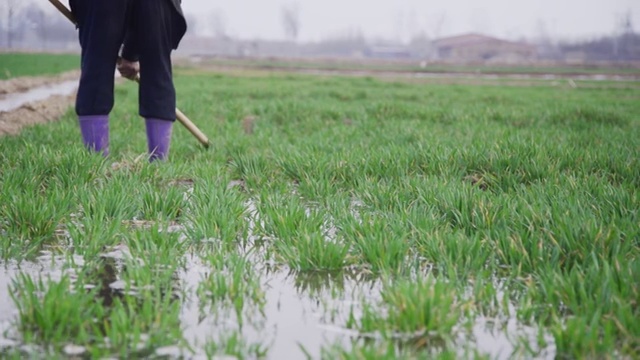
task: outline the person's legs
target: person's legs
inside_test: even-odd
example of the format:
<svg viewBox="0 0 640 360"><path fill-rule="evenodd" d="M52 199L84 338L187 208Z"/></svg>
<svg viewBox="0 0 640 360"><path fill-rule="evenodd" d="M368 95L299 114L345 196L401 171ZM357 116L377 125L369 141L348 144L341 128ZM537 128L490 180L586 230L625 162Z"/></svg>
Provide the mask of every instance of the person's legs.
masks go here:
<svg viewBox="0 0 640 360"><path fill-rule="evenodd" d="M81 59L81 75L76 102L76 112L78 116L84 144L88 149L108 155L109 137L108 116L113 107L114 101L114 73L119 49L124 37L129 0L77 0L73 3L73 10L79 25L79 38L82 50Z"/></svg>
<svg viewBox="0 0 640 360"><path fill-rule="evenodd" d="M140 65L139 107L140 115L144 117L147 130L148 147L151 161L167 159L171 137L172 125L176 118L176 96L172 76L171 54L172 50L171 40L176 15L171 3L166 0L137 0L132 11L136 37L139 45Z"/></svg>

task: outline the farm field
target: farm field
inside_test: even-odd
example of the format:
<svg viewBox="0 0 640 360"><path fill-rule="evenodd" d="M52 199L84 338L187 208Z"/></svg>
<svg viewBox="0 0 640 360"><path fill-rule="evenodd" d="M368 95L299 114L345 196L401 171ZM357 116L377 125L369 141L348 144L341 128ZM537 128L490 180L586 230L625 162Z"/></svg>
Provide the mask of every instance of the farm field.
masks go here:
<svg viewBox="0 0 640 360"><path fill-rule="evenodd" d="M72 108L57 122L29 127L16 136L0 136L0 356L8 358L37 357L106 357L211 358L227 355L243 359L264 358L382 359L411 358L635 358L640 356L640 170L640 88L575 88L547 83L525 87L415 83L374 78L261 73L216 73L190 68L176 71L178 106L209 136L212 146L206 151L177 123L169 163L147 164L143 122L137 116L137 85L129 83L118 85L111 123L111 155L107 160L84 151Z"/></svg>
<svg viewBox="0 0 640 360"><path fill-rule="evenodd" d="M360 60L350 59L320 59L310 58L306 59L284 58L234 58L197 56L189 60L181 59L176 63L186 67L195 62L198 68L207 67L222 67L270 70L299 71L367 72L374 73L412 73L424 75L494 75L506 76L511 75L516 75L547 78L552 77L571 77L582 76L586 77L599 75L607 77L614 76L633 78L637 81L640 76L640 67L636 64L629 64L622 66L618 64L585 65L567 64L537 64L533 63L529 65L455 64L435 62L420 64L419 60L378 60L365 58Z"/></svg>
<svg viewBox="0 0 640 360"><path fill-rule="evenodd" d="M80 63L78 54L58 54L36 53L0 53L0 80L5 80L18 77L29 76L34 76L53 75L79 68Z"/></svg>

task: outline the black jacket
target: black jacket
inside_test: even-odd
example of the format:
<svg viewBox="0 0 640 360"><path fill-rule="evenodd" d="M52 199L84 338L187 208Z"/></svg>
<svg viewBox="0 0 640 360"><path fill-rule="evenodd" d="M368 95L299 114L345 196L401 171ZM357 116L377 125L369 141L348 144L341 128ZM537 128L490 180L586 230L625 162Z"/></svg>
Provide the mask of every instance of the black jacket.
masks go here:
<svg viewBox="0 0 640 360"><path fill-rule="evenodd" d="M172 33L173 38L172 41L172 48L177 49L182 38L186 32L187 28L187 23L181 8L181 0L167 0L171 2L175 11L174 23L175 27ZM127 36L125 39L122 49L121 56L125 59L131 61L137 61L139 57L138 49L134 42Z"/></svg>
<svg viewBox="0 0 640 360"><path fill-rule="evenodd" d="M176 50L178 46L187 29L187 25L185 17L182 11L181 4L181 0L171 0L171 1L178 16L178 22L176 30L174 37L173 48Z"/></svg>
<svg viewBox="0 0 640 360"><path fill-rule="evenodd" d="M175 27L172 33L172 48L176 50L187 29L187 24L181 6L181 0L165 0L171 2L172 6L175 11L174 23ZM134 61L138 61L138 49L128 36L125 39L123 46L122 56L128 60ZM82 3L77 1L87 1L85 0L69 0L69 4L73 13L78 21L81 22L82 18Z"/></svg>

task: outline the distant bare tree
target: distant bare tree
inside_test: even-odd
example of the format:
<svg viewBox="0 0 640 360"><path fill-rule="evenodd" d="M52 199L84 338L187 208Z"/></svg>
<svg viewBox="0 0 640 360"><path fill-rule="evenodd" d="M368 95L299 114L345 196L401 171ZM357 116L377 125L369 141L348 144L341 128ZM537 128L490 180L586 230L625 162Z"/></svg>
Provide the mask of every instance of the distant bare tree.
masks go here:
<svg viewBox="0 0 640 360"><path fill-rule="evenodd" d="M634 34L633 24L632 19L633 18L632 13L629 9L625 14L622 15L619 22L620 32L624 35L630 35Z"/></svg>
<svg viewBox="0 0 640 360"><path fill-rule="evenodd" d="M627 60L632 57L633 50L635 46L634 45L636 38L633 26L632 17L632 12L629 10L621 17L620 22L620 29L619 44L621 48L622 58Z"/></svg>
<svg viewBox="0 0 640 360"><path fill-rule="evenodd" d="M212 16L211 27L213 31L213 36L220 38L228 38L227 29L227 23L225 14L222 9L217 9L212 12Z"/></svg>
<svg viewBox="0 0 640 360"><path fill-rule="evenodd" d="M29 29L33 30L40 40L42 49L46 47L48 28L47 23L47 18L45 13L40 6L35 3L31 3L26 6L18 17L19 20L23 28Z"/></svg>
<svg viewBox="0 0 640 360"><path fill-rule="evenodd" d="M438 39L441 35L441 33L445 24L447 19L447 15L446 12L443 12L438 15L438 16L437 20L433 23L432 31L434 39Z"/></svg>
<svg viewBox="0 0 640 360"><path fill-rule="evenodd" d="M20 0L5 0L5 5L7 28L6 27L7 45L8 48L12 48L14 38L16 34L15 27L15 18L20 6Z"/></svg>
<svg viewBox="0 0 640 360"><path fill-rule="evenodd" d="M542 19L538 19L536 25L536 30L535 41L538 46L538 56L545 59L550 59L559 60L563 57L560 51L548 29L547 23Z"/></svg>
<svg viewBox="0 0 640 360"><path fill-rule="evenodd" d="M405 24L405 17L403 12L399 11L395 13L395 19L394 23L395 27L395 33L396 41L401 41Z"/></svg>
<svg viewBox="0 0 640 360"><path fill-rule="evenodd" d="M631 11L627 11L625 14L618 15L616 29L613 36L613 51L616 59L621 60L627 57L634 38L634 32L632 20L632 15Z"/></svg>
<svg viewBox="0 0 640 360"><path fill-rule="evenodd" d="M282 22L286 36L290 39L295 41L299 34L301 24L300 23L300 12L298 3L291 3L293 4L286 5L282 7Z"/></svg>
<svg viewBox="0 0 640 360"><path fill-rule="evenodd" d="M78 40L78 33L74 26L63 16L53 9L50 9L44 13L48 20L43 26L46 33L45 40L49 46L66 46L70 44L77 44Z"/></svg>

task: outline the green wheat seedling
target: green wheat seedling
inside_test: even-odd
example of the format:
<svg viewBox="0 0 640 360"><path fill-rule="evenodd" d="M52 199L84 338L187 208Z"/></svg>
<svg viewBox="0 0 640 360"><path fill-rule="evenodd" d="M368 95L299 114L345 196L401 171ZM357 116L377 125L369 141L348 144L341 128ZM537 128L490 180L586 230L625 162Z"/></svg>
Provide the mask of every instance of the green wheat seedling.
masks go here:
<svg viewBox="0 0 640 360"><path fill-rule="evenodd" d="M119 178L118 181L110 181L103 184L93 184L85 189L81 189L78 193L78 198L81 215L92 219L104 221L109 220L120 220L133 219L137 214L137 210L141 205L133 200L137 198L137 189L131 186L129 182Z"/></svg>
<svg viewBox="0 0 640 360"><path fill-rule="evenodd" d="M251 157L241 154L237 155L233 154L231 165L233 176L244 180L250 188L258 189L266 185L265 179L269 178L274 168L271 161L265 157Z"/></svg>
<svg viewBox="0 0 640 360"><path fill-rule="evenodd" d="M554 340L557 347L557 353L564 357L568 358L573 357L579 354L584 354L594 357L618 356L614 354L607 353L607 349L615 346L615 335L616 331L614 323L607 323L603 326L598 325L601 315L598 311L591 320L582 318L570 318L563 324L555 325L552 329ZM633 349L630 349L633 353Z"/></svg>
<svg viewBox="0 0 640 360"><path fill-rule="evenodd" d="M230 248L237 246L239 242L246 240L246 222L247 210L245 204L245 197L236 190L227 188L209 181L205 181L196 185L189 199L189 213L185 216L187 220L187 236L196 244L205 240L221 241Z"/></svg>
<svg viewBox="0 0 640 360"><path fill-rule="evenodd" d="M569 316L570 322L559 321L552 329L555 340L563 346L562 353L568 356L575 355L574 351L584 352L597 356L603 355L607 348L616 347L616 340L626 344L629 350L637 345L637 335L640 330L634 319L637 314L636 303L623 301L620 298L634 297L640 293L633 279L634 268L639 267L637 262L632 263L630 268L617 268L594 256L590 261L590 266L576 267L566 274L548 269L541 273L539 281L531 286L527 304L520 304L519 316L540 321L554 321ZM585 341L568 341L570 336L581 334L577 337ZM576 314L592 314L594 315L574 318ZM531 306L534 304L550 304L546 306ZM595 337L599 339L597 343L592 343ZM620 260L614 260L618 265Z"/></svg>
<svg viewBox="0 0 640 360"><path fill-rule="evenodd" d="M435 351L420 351L408 346L399 345L395 342L391 341L382 342L360 341L353 341L347 346L340 344L334 344L322 348L321 355L321 359L362 360L375 360L382 359L386 360L403 359L425 359L454 360L462 357L468 359L490 359L477 351L467 349Z"/></svg>
<svg viewBox="0 0 640 360"><path fill-rule="evenodd" d="M265 232L271 235L276 256L292 268L298 270L339 270L348 265L349 243L339 240L330 241L325 224L328 219L328 214L320 208L306 208L301 201L294 196L283 196L281 197L270 197L262 200L259 205L260 213L264 220Z"/></svg>
<svg viewBox="0 0 640 360"><path fill-rule="evenodd" d="M60 350L61 345L68 342L87 344L96 340L98 333L100 319L104 318L105 311L100 304L95 301L96 294L92 292L85 293L71 290L70 279L65 276L58 282L46 281L41 278L35 279L28 275L22 273L13 283L10 293L18 308L17 326L26 342L34 342L47 345L51 345Z"/></svg>
<svg viewBox="0 0 640 360"><path fill-rule="evenodd" d="M176 220L181 216L186 206L184 192L180 189L176 187L171 187L161 190L151 186L144 186L140 189L142 201L141 218L149 220L163 219L164 220Z"/></svg>
<svg viewBox="0 0 640 360"><path fill-rule="evenodd" d="M179 319L180 309L180 302L176 300L159 289L151 291L147 291L137 296L131 296L125 297L121 300L116 300L109 310L109 318L102 324L104 328L105 340L109 348L113 349L118 357L128 357L132 356L141 357L152 355L155 349L169 345L182 344L182 336Z"/></svg>
<svg viewBox="0 0 640 360"><path fill-rule="evenodd" d="M162 224L154 223L149 229L134 229L127 233L123 234L131 254L131 259L137 259L143 263L147 269L156 265L159 268L171 269L175 270L185 260L181 257L188 249L188 244L181 240L181 233L168 231Z"/></svg>
<svg viewBox="0 0 640 360"><path fill-rule="evenodd" d="M348 265L348 258L349 246L343 243L328 242L325 235L320 231L308 233L299 233L296 237L292 238L288 241L282 240L276 240L275 247L278 254L292 269L308 271L324 271L339 270Z"/></svg>
<svg viewBox="0 0 640 360"><path fill-rule="evenodd" d="M346 269L330 271L302 271L290 270L288 277L293 283L297 293L304 295L314 301L321 302L326 301L328 305L334 300L343 296L346 292L355 291L354 287L371 288L377 285L379 280L378 275L365 272L358 268L352 266ZM335 315L331 313L331 318Z"/></svg>
<svg viewBox="0 0 640 360"><path fill-rule="evenodd" d="M401 271L409 255L409 224L403 216L387 216L362 210L356 216L350 213L342 217L339 224L339 234L352 244L354 256L360 258L369 269L376 273Z"/></svg>
<svg viewBox="0 0 640 360"><path fill-rule="evenodd" d="M55 237L55 232L62 220L71 211L71 198L68 192L56 189L49 190L43 194L36 185L28 186L4 198L7 202L2 205L1 212L4 222L4 230L10 238L16 239L18 244L22 244L21 257L29 257L35 255L42 244L54 241Z"/></svg>
<svg viewBox="0 0 640 360"><path fill-rule="evenodd" d="M432 227L427 234L417 231L413 231L413 238L417 255L440 272L452 280L460 280L464 284L467 279L490 276L497 270L490 267L493 262L493 249L489 246L489 242L481 232L470 237L464 236L462 232L441 229L434 231Z"/></svg>
<svg viewBox="0 0 640 360"><path fill-rule="evenodd" d="M397 339L401 341L411 341L416 346L428 346L433 343L437 347L442 346L442 341L451 342L454 328L463 315L463 305L456 297L456 288L444 282L429 278L421 278L414 281L408 280L397 282L386 282L381 292L379 301L364 301L361 313L357 315L353 310L345 327L358 330L362 334L379 334L386 339Z"/></svg>
<svg viewBox="0 0 640 360"><path fill-rule="evenodd" d="M69 343L83 346L87 352L93 356L106 356L114 353L124 357L137 356L152 353L152 349L181 341L181 333L178 325L179 303L159 291L140 294L136 297L126 297L107 303L98 300L103 294L98 287L90 291L82 290L78 283L72 286L69 278L65 276L58 282L35 280L29 276L22 274L13 284L12 296L18 307L19 313L17 327L21 331L24 341L40 343L47 346L48 351L61 354L64 345Z"/></svg>
<svg viewBox="0 0 640 360"><path fill-rule="evenodd" d="M102 252L114 246L121 244L125 241L125 228L122 224L122 220L96 216L98 217L74 219L66 223L65 227L68 232L71 245L77 250L77 252L89 257L97 256Z"/></svg>
<svg viewBox="0 0 640 360"><path fill-rule="evenodd" d="M237 331L234 331L230 334L221 335L218 339L208 341L204 346L207 357L212 358L227 356L242 360L247 359L259 359L266 358L268 353L268 346L258 342L250 342L243 338L241 332Z"/></svg>
<svg viewBox="0 0 640 360"><path fill-rule="evenodd" d="M315 143L302 151L294 147L290 149L287 156L279 157L275 159L277 165L288 178L296 184L295 189L296 193L308 201L319 202L324 202L329 198L333 198L337 193L339 189L335 186L335 180L330 172L326 170L332 166L332 159L330 154L336 150L332 148L324 149L321 144Z"/></svg>
<svg viewBox="0 0 640 360"><path fill-rule="evenodd" d="M245 312L250 311L250 316L255 317L257 313L262 313L265 305L264 291L261 287L261 280L252 265L247 258L235 253L225 253L214 251L203 259L205 263L211 267L211 272L199 284L197 291L200 302L201 311L208 313L213 312L223 315L225 309L233 309L238 322L241 327L245 321ZM249 319L250 322L255 320Z"/></svg>

